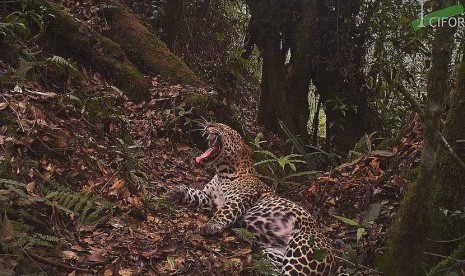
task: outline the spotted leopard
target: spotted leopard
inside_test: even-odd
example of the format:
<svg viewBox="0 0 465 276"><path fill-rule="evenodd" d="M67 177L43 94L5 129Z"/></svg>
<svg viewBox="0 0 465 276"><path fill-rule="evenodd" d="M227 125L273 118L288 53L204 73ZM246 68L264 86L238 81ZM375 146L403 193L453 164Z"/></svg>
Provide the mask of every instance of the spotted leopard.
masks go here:
<svg viewBox="0 0 465 276"><path fill-rule="evenodd" d="M302 207L291 201L278 196L265 184L260 180L254 167L250 149L245 143L237 131L223 124L217 123L207 123L202 133L207 139L209 147L202 155L196 158L197 163L214 167L216 173L212 180L201 190L189 188L183 185L178 186L169 192L169 197L183 203L192 204L213 208L216 212L208 222L201 226L199 230L202 234L209 235L220 233L233 224L238 224L252 233L265 253L275 266L277 271L284 275L340 275L336 270L335 257L331 249L329 241L318 229L318 225L314 218Z"/></svg>

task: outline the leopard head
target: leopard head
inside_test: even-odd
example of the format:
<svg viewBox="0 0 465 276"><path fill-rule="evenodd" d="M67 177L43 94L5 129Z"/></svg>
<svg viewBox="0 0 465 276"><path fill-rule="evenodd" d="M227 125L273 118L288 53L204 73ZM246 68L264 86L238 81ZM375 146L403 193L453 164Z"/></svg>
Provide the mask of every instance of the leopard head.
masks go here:
<svg viewBox="0 0 465 276"><path fill-rule="evenodd" d="M208 143L208 149L202 154L196 158L196 162L203 165L213 166L219 169L228 167L229 170L246 169L245 167L253 167L252 158L251 159L252 152L251 148L247 146L237 131L226 125L219 123L206 123L203 132L203 137L205 137Z"/></svg>

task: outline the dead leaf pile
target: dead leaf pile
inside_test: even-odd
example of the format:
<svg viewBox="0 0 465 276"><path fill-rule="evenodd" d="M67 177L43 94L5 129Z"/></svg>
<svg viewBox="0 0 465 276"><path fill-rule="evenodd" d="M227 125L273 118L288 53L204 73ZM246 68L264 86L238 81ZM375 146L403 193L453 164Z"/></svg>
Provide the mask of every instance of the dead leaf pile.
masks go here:
<svg viewBox="0 0 465 276"><path fill-rule="evenodd" d="M384 246L386 232L393 221L394 217L410 181L401 176L414 173L413 169L418 166L420 159L423 142L422 137L423 126L419 116L415 115L409 125L405 128L403 137L400 145L389 150L375 151L360 156L351 162L342 165L323 174L312 182L309 189L304 193L310 205L310 209L320 213L319 217L328 218L327 211L331 215L340 216L354 221L347 224L337 218L327 219L323 223L327 225L326 229L340 247L343 248L349 244L355 244L357 239L357 227L364 227L363 240L358 245L359 253L364 249L372 253L381 251ZM381 206L379 213L374 217L370 210L375 206ZM367 215L372 217L367 219Z"/></svg>

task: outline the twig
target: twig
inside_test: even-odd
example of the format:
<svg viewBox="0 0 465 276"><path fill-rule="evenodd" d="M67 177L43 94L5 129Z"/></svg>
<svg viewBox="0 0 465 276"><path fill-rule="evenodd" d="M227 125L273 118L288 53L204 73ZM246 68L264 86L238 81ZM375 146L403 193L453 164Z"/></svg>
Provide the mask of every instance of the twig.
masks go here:
<svg viewBox="0 0 465 276"><path fill-rule="evenodd" d="M426 255L435 256L433 257L438 257L446 259L452 260L458 263L465 263L465 260L462 260L458 259L448 256L438 254L429 252L422 252Z"/></svg>
<svg viewBox="0 0 465 276"><path fill-rule="evenodd" d="M459 241L463 239L465 239L465 235L463 236L461 236L461 237L449 240L435 240L430 238L426 238L430 241L437 243L450 243Z"/></svg>
<svg viewBox="0 0 465 276"><path fill-rule="evenodd" d="M463 160L458 156L452 147L447 141L443 135L439 132L438 131L438 135L440 139L440 141L443 146L455 161L464 169L465 169L465 164Z"/></svg>

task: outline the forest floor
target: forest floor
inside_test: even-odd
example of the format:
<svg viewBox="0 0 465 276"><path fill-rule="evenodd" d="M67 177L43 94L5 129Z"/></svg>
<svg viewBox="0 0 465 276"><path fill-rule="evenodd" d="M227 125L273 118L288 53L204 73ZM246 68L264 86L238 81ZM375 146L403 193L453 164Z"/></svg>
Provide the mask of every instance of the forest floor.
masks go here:
<svg viewBox="0 0 465 276"><path fill-rule="evenodd" d="M139 104L132 103L116 88L106 83L96 74L84 85L68 89L61 93L53 93L39 86L23 90L19 87L2 87L0 102L0 116L2 120L0 128L0 160L10 162L13 173L10 177L25 185L13 190L11 183L0 183L1 202L17 210L25 210L43 222L47 229L22 216L7 212L2 221L2 243L5 249L1 255L0 270L2 275L13 275L13 271L29 274L39 271L46 275L254 275L264 270L256 249L249 241L232 230L224 232L221 236L205 238L196 232L197 227L208 220L209 214L190 207L174 206L162 197L170 187L181 184L199 188L211 178L211 173L193 162L200 150L193 147L186 129L194 130L195 115L177 105L179 98L190 92L207 93L205 89L170 84L153 78L152 100ZM409 181L408 173L418 162L422 142L420 120L415 116L398 146L384 150L370 150L353 158L350 162L322 173L313 181L305 181L297 188L304 193L290 192L321 222L321 227L334 241L342 256L354 270L367 276L378 273L368 267L380 262L376 256L382 255L385 245L385 235ZM93 204L87 210L77 204L80 200L76 198L71 202L57 196L57 190L63 194L79 193L92 196L85 198ZM90 210L95 210L101 220L90 220ZM22 261L16 262L16 254L24 255ZM38 242L41 236L45 244ZM255 134L259 127L251 130Z"/></svg>

